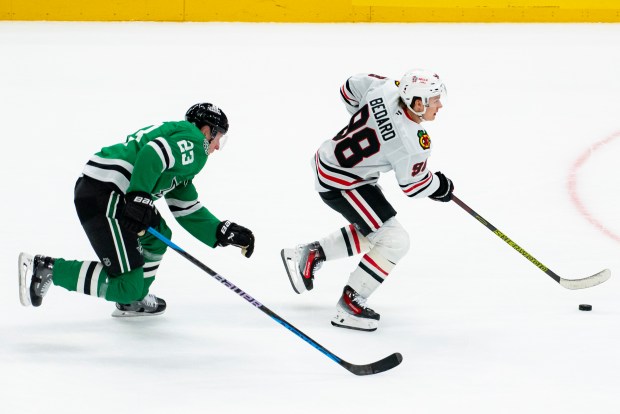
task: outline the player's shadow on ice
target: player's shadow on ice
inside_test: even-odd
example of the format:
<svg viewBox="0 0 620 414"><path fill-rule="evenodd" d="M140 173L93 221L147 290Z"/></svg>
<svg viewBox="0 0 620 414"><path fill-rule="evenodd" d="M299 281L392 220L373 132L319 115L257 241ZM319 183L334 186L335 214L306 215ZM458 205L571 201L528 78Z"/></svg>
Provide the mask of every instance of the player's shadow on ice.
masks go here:
<svg viewBox="0 0 620 414"><path fill-rule="evenodd" d="M222 349L222 344L216 333L205 333L199 330L186 332L174 328L172 323L162 318L152 317L146 318L112 318L104 320L33 324L4 328L0 335L3 339L0 344L0 361L38 364L43 365L79 365L109 368L119 367L149 371L158 370L177 371L187 369L204 369L218 365L225 365L229 357L224 353L212 354L211 349Z"/></svg>

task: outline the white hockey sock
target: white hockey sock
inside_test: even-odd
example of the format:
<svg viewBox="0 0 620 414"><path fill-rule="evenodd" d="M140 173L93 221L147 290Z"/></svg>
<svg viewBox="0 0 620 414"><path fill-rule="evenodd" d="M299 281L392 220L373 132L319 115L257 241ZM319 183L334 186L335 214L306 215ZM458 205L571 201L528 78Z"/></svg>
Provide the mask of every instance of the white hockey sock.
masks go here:
<svg viewBox="0 0 620 414"><path fill-rule="evenodd" d="M344 227L333 233L319 240L319 242L325 254L327 260L332 260L355 255L366 251L370 248L370 244L367 238L364 236L351 224L350 226Z"/></svg>
<svg viewBox="0 0 620 414"><path fill-rule="evenodd" d="M377 248L373 247L368 253L363 256L357 268L351 274L349 278L348 285L352 287L355 291L363 297L367 298L378 288L395 266L395 264L386 259L379 253Z"/></svg>

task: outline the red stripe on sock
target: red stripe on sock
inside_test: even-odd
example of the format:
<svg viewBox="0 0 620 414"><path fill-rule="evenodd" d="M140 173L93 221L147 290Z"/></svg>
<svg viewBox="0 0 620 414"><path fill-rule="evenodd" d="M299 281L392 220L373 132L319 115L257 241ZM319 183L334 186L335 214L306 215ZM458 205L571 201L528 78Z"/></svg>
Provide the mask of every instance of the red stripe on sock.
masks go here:
<svg viewBox="0 0 620 414"><path fill-rule="evenodd" d="M351 224L349 227L352 235L356 250L357 255L358 254L361 253L360 243L359 240L355 226Z"/></svg>
<svg viewBox="0 0 620 414"><path fill-rule="evenodd" d="M373 267L374 267L386 276L388 276L388 272L387 272L380 267L374 260L367 255L364 255L362 259L364 260L364 259L369 263L373 265Z"/></svg>

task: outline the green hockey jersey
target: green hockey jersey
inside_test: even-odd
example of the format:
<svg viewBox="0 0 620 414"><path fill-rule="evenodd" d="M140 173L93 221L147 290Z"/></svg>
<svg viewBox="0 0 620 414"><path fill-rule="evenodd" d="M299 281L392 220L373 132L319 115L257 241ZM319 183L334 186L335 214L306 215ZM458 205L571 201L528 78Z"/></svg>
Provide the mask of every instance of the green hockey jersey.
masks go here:
<svg viewBox="0 0 620 414"><path fill-rule="evenodd" d="M175 219L191 234L209 246L214 247L216 243L216 227L221 222L198 201L198 194L191 180L203 169L208 157L208 143L204 136L196 126L186 121L179 121L160 124L143 128L128 136L125 142L103 148L88 161L83 171L84 175L100 181L114 184L122 194L133 191L143 191L149 193L155 200L164 197Z"/></svg>

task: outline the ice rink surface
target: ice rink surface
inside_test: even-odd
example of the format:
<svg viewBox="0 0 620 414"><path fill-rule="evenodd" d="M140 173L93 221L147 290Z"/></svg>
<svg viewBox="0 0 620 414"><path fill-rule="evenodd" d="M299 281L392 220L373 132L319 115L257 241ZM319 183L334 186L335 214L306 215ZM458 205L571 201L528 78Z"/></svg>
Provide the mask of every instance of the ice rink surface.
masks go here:
<svg viewBox="0 0 620 414"><path fill-rule="evenodd" d="M0 115L3 134L3 183L0 298L0 412L10 414L52 412L75 413L439 413L517 413L608 414L620 412L620 218L619 25L377 25L8 23L0 23ZM209 249L183 231L163 204L159 204L174 233L174 241L341 358L354 363L367 363L399 351L405 357L400 367L376 376L355 377L172 251L167 254L152 290L169 303L162 317L118 320L110 317L113 304L52 287L40 308L22 308L18 298L16 263L20 250L70 259L95 259L73 209L73 185L90 155L146 125L182 118L188 106L205 100L222 106L231 121L230 139L223 151L215 154L195 181L203 203L217 216L250 227L258 237L255 255L247 261L235 248ZM374 334L336 329L329 322L342 288L356 264L355 258L326 263L318 273L314 291L297 296L289 285L278 254L281 248L320 238L346 224L314 192L309 160L321 142L334 136L349 120L338 89L351 73L370 72L396 78L413 66L435 69L444 79L450 96L435 122L425 125L435 146L428 167L452 177L459 197L544 264L564 278L581 278L610 267L613 278L599 287L574 292L564 289L454 204L404 198L391 173L379 181L412 238L412 249L368 303L381 314L381 325ZM593 305L593 312L578 311L580 302Z"/></svg>

